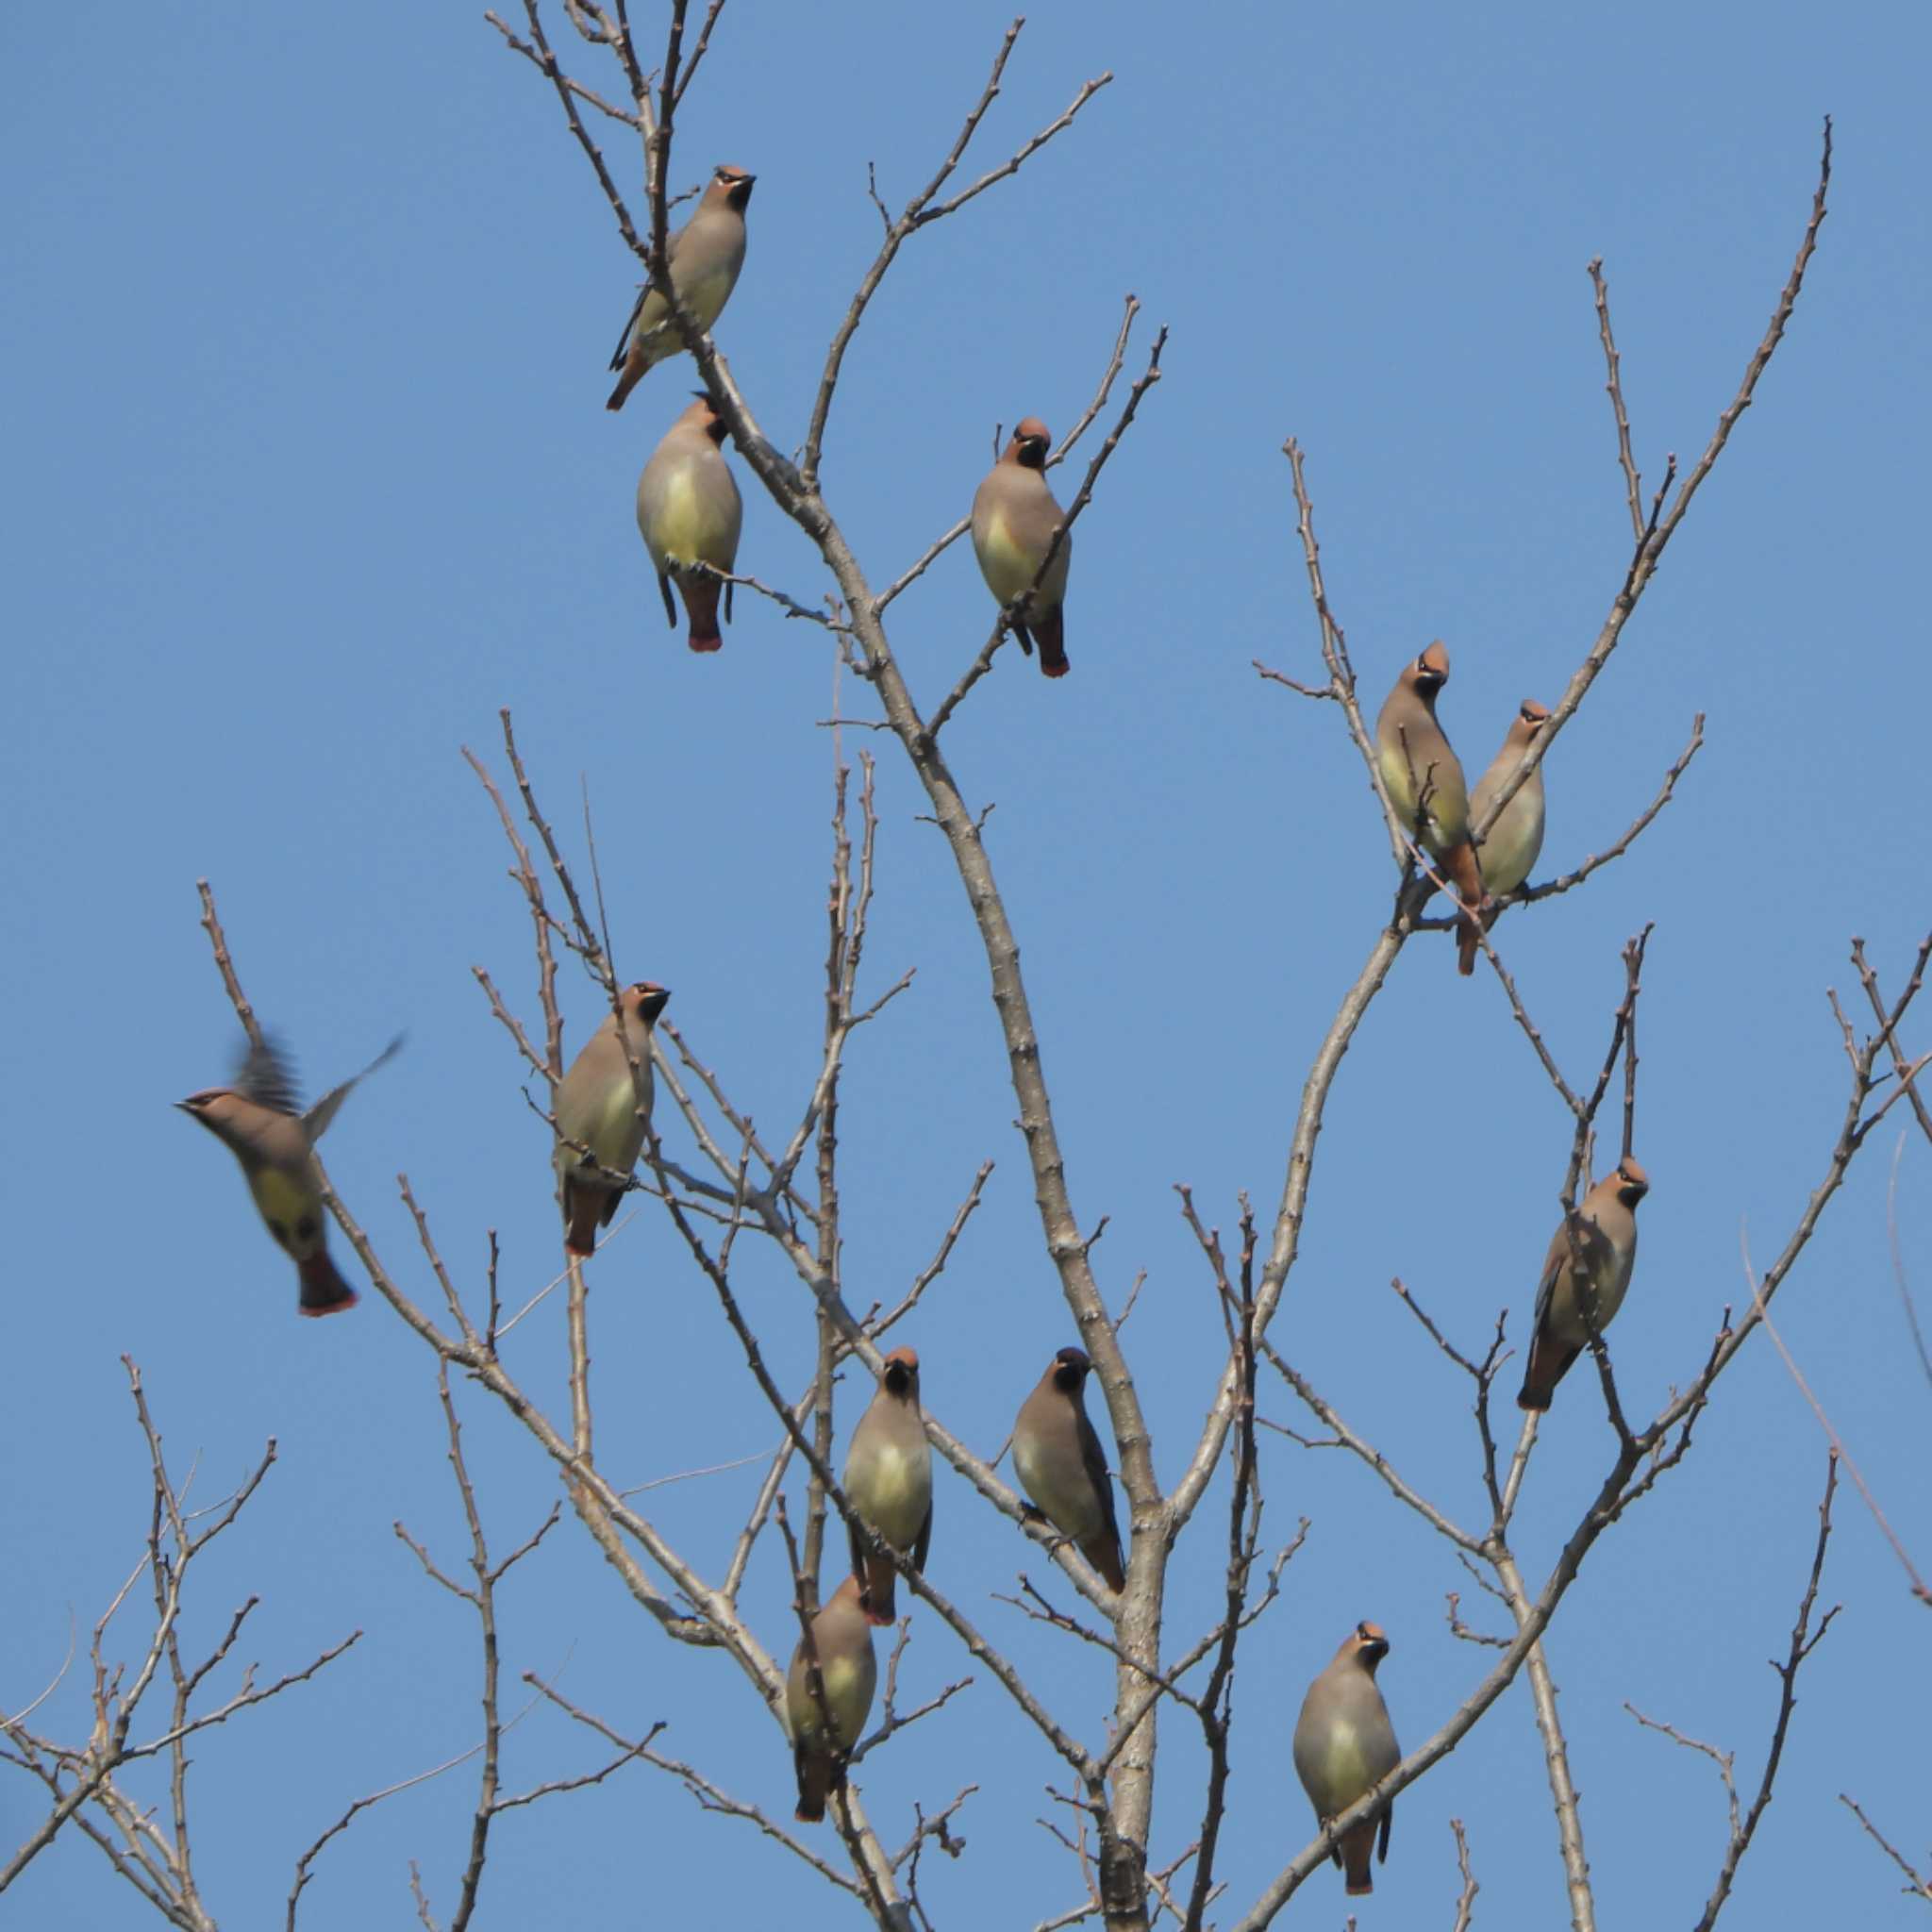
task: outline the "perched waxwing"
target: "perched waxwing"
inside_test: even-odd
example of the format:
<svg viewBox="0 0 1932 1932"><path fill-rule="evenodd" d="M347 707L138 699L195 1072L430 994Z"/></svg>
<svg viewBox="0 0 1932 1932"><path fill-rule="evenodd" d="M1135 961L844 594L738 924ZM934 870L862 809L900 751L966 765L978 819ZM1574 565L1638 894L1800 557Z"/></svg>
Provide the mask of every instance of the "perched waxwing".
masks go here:
<svg viewBox="0 0 1932 1932"><path fill-rule="evenodd" d="M1296 1770L1322 1826L1341 1814L1397 1766L1402 1757L1374 1673L1391 1647L1380 1626L1364 1621L1351 1633L1307 1690L1293 1736L1292 1753ZM1385 1863L1392 1818L1392 1800L1345 1834L1330 1852L1334 1862L1344 1869L1348 1895L1373 1893L1371 1860L1379 1830L1379 1857Z"/></svg>
<svg viewBox="0 0 1932 1932"><path fill-rule="evenodd" d="M1078 1347L1061 1348L1018 1414L1012 1440L1013 1465L1032 1503L1063 1535L1073 1540L1113 1591L1123 1591L1125 1582L1111 1480L1099 1440L1085 1409L1083 1389L1091 1362Z"/></svg>
<svg viewBox="0 0 1932 1932"><path fill-rule="evenodd" d="M1483 841L1479 854L1483 880L1491 895L1513 891L1525 882L1541 851L1545 822L1544 765L1541 762L1513 795ZM1525 699L1494 760L1476 784L1471 797L1469 815L1472 824L1479 824L1495 797L1513 775L1551 713L1535 699Z"/></svg>
<svg viewBox="0 0 1932 1932"><path fill-rule="evenodd" d="M971 524L973 544L985 582L1003 608L1023 596L1032 586L1063 515L1044 478L1044 465L1051 447L1051 435L1040 418L1028 417L1019 422L1002 458L980 484L974 502ZM1050 678L1064 675L1070 666L1063 646L1062 609L1072 549L1071 535L1061 541L1049 568L1010 627L1027 655L1038 638L1041 672Z"/></svg>
<svg viewBox="0 0 1932 1932"><path fill-rule="evenodd" d="M875 1395L854 1431L843 1472L842 1488L858 1514L891 1546L909 1557L915 1568L923 1572L929 1548L932 1522L931 1457L921 1412L918 1357L910 1347L902 1347L887 1356ZM855 1528L851 1535L853 1574L868 1588L870 1621L883 1626L895 1623L895 1570L889 1557L872 1554Z"/></svg>
<svg viewBox="0 0 1932 1932"><path fill-rule="evenodd" d="M811 1622L812 1641L823 1689L823 1704L810 1686L807 1646L802 1637L791 1659L786 1690L787 1718L792 1740L798 1798L795 1817L803 1823L822 1822L828 1791L845 1788L845 1757L859 1739L871 1708L876 1682L876 1664L862 1586L857 1577L847 1576Z"/></svg>
<svg viewBox="0 0 1932 1932"><path fill-rule="evenodd" d="M1463 771L1436 718L1436 697L1449 676L1449 654L1439 640L1406 666L1378 717L1376 730L1378 766L1390 798L1404 827L1437 859L1471 915L1484 903L1483 876L1469 839L1470 817ZM1465 975L1472 974L1476 944L1474 918L1466 915L1459 926L1458 971Z"/></svg>
<svg viewBox="0 0 1932 1932"><path fill-rule="evenodd" d="M318 1317L344 1310L357 1303L358 1294L341 1277L327 1253L324 1205L311 1157L313 1149L356 1083L386 1062L403 1044L400 1035L362 1073L338 1086L304 1112L298 1110L293 1078L285 1058L266 1041L246 1048L232 1087L205 1090L175 1105L221 1140L238 1158L256 1206L274 1240L297 1263L300 1315Z"/></svg>
<svg viewBox="0 0 1932 1932"><path fill-rule="evenodd" d="M728 430L708 395L701 394L676 418L640 475L636 506L638 525L651 558L671 627L678 622L670 584L675 579L689 615L689 646L694 652L712 652L723 647L717 617L722 588L727 620L731 610L731 587L689 567L704 562L728 574L734 569L742 518L742 498L720 448Z"/></svg>
<svg viewBox="0 0 1932 1932"><path fill-rule="evenodd" d="M608 1013L582 1048L557 1089L554 1106L558 1141L554 1155L568 1253L586 1257L594 1251L596 1227L609 1225L625 1189L618 1176L628 1178L642 1150L654 1087L651 1064L651 1029L671 996L668 991L647 981L626 987L620 996L625 1028L620 1036L616 1014ZM639 1067L634 1080L631 1062L633 1055Z"/></svg>
<svg viewBox="0 0 1932 1932"><path fill-rule="evenodd" d="M667 240L666 258L673 283L691 321L708 332L722 313L742 268L746 247L745 211L756 177L737 167L718 165L691 220ZM652 366L683 352L684 346L662 293L647 285L638 297L610 364L620 377L606 405L609 410L621 410L631 391Z"/></svg>
<svg viewBox="0 0 1932 1932"><path fill-rule="evenodd" d="M1527 1410L1546 1411L1554 1390L1589 1341L1588 1310L1599 1333L1607 1328L1624 1302L1630 1281L1637 1243L1635 1208L1650 1188L1645 1171L1627 1155L1612 1172L1595 1184L1552 1239L1543 1265L1537 1296L1534 1332L1518 1405Z"/></svg>

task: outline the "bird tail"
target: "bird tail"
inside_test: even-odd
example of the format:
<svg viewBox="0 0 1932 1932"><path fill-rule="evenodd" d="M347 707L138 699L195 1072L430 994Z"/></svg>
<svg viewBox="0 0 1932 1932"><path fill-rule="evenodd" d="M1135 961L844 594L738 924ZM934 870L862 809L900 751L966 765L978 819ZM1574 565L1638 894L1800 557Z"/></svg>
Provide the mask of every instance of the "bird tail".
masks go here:
<svg viewBox="0 0 1932 1932"><path fill-rule="evenodd" d="M646 372L650 364L641 358L625 359L618 380L607 401L606 407L608 411L621 411L631 391Z"/></svg>
<svg viewBox="0 0 1932 1932"><path fill-rule="evenodd" d="M562 1203L565 1226L564 1245L567 1253L581 1257L589 1257L595 1250L595 1232L603 1214L606 1197L600 1191L579 1184L575 1184L567 1174L562 1183Z"/></svg>
<svg viewBox="0 0 1932 1932"><path fill-rule="evenodd" d="M359 1297L337 1271L325 1248L318 1248L315 1254L298 1262L299 1297L298 1311L303 1317L317 1318L342 1311L356 1305Z"/></svg>
<svg viewBox="0 0 1932 1932"><path fill-rule="evenodd" d="M1532 1341L1523 1387L1518 1397L1519 1407L1526 1411L1546 1412L1551 1407L1554 1389L1567 1372L1580 1350L1559 1352L1540 1334Z"/></svg>
<svg viewBox="0 0 1932 1932"><path fill-rule="evenodd" d="M821 1823L824 1817L826 1797L832 1785L833 1759L829 1757L800 1744L794 1744L794 1763L798 1791L798 1801L794 1815L797 1822Z"/></svg>
<svg viewBox="0 0 1932 1932"><path fill-rule="evenodd" d="M1442 855L1442 863L1455 885L1463 907L1458 922L1457 969L1461 976L1471 976L1480 941L1481 925L1480 915L1488 897L1474 846L1466 840Z"/></svg>
<svg viewBox="0 0 1932 1932"><path fill-rule="evenodd" d="M864 1580L867 1584L866 1616L869 1623L876 1626L889 1626L897 1622L895 1593L896 1573L890 1556L867 1554Z"/></svg>
<svg viewBox="0 0 1932 1932"><path fill-rule="evenodd" d="M1345 1890L1351 1896L1373 1894L1372 1857L1378 1820L1373 1816L1345 1835L1341 1850L1346 1880Z"/></svg>
<svg viewBox="0 0 1932 1932"><path fill-rule="evenodd" d="M1083 1555L1107 1582L1110 1590L1117 1593L1124 1591L1125 1580L1117 1530L1109 1527L1080 1543Z"/></svg>
<svg viewBox="0 0 1932 1932"><path fill-rule="evenodd" d="M1036 620L1031 628L1039 642L1041 670L1045 676L1057 678L1066 675L1070 666L1063 645L1063 615L1057 609L1047 616Z"/></svg>
<svg viewBox="0 0 1932 1932"><path fill-rule="evenodd" d="M689 646L692 652L707 653L721 650L723 641L718 620L721 586L716 578L692 575L679 578L679 586L690 619Z"/></svg>
<svg viewBox="0 0 1932 1932"><path fill-rule="evenodd" d="M868 1622L875 1626L889 1626L896 1622L894 1588L896 1572L889 1557L874 1555L857 1524L848 1526L853 1575L862 1584L861 1600Z"/></svg>

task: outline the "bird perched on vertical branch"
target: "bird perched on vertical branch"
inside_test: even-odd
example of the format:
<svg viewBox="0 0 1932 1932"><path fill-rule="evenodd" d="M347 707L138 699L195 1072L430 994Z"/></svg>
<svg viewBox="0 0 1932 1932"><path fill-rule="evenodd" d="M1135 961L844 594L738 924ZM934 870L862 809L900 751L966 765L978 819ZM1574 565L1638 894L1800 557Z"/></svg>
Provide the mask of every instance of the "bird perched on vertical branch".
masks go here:
<svg viewBox="0 0 1932 1932"><path fill-rule="evenodd" d="M596 1227L608 1225L644 1144L654 1086L651 1060L651 1029L671 995L667 990L648 981L628 985L618 997L625 1026L620 1036L617 1014L609 1012L586 1042L557 1089L554 1109L558 1139L554 1156L568 1254L586 1257L594 1251Z"/></svg>
<svg viewBox="0 0 1932 1932"><path fill-rule="evenodd" d="M810 1684L810 1660L803 1635L792 1656L787 1678L786 1711L792 1742L798 1798L795 1818L806 1823L823 1822L828 1792L845 1788L845 1759L862 1733L875 1691L876 1665L862 1586L857 1577L847 1576L811 1622L811 1636L823 1693L823 1702Z"/></svg>
<svg viewBox="0 0 1932 1932"><path fill-rule="evenodd" d="M1556 1387L1589 1342L1591 1322L1600 1334L1616 1316L1628 1291L1637 1243L1636 1207L1650 1189L1645 1170L1627 1154L1612 1172L1595 1184L1553 1237L1546 1255L1537 1295L1534 1331L1518 1406L1527 1410L1547 1411Z"/></svg>
<svg viewBox="0 0 1932 1932"><path fill-rule="evenodd" d="M1545 830L1544 764L1541 762L1513 794L1483 840L1479 854L1482 880L1492 896L1513 891L1524 884L1541 854ZM1550 716L1548 708L1534 699L1524 699L1500 750L1471 793L1469 815L1472 824L1480 824L1491 805L1515 773Z"/></svg>
<svg viewBox="0 0 1932 1932"><path fill-rule="evenodd" d="M1323 1827L1352 1806L1399 1765L1401 1754L1374 1673L1391 1647L1380 1626L1366 1621L1357 1626L1307 1692L1293 1736L1292 1752L1295 1768ZM1331 1850L1332 1861L1344 1868L1347 1894L1365 1895L1374 1892L1371 1859L1379 1833L1379 1857L1385 1863L1392 1821L1392 1799L1346 1833Z"/></svg>
<svg viewBox="0 0 1932 1932"><path fill-rule="evenodd" d="M713 652L723 647L718 620L721 589L727 621L731 612L731 585L690 567L702 562L727 574L734 570L742 519L742 499L721 448L728 429L708 395L700 393L675 421L641 471L636 497L637 523L653 563L671 627L678 622L670 584L676 581L689 616L689 647L695 652Z"/></svg>
<svg viewBox="0 0 1932 1932"><path fill-rule="evenodd" d="M1436 697L1450 676L1447 647L1436 640L1404 670L1379 713L1376 727L1377 763L1390 798L1404 827L1443 868L1465 908L1458 929L1458 972L1471 974L1477 943L1475 915L1485 900L1483 875L1469 838L1470 816L1463 771L1436 718Z"/></svg>
<svg viewBox="0 0 1932 1932"><path fill-rule="evenodd" d="M671 280L690 318L701 330L709 331L722 313L742 268L746 248L745 211L756 177L741 169L723 164L717 167L691 220L666 241L666 259ZM648 283L638 296L609 367L620 377L606 404L608 410L621 410L630 391L652 366L685 351L664 293Z"/></svg>
<svg viewBox="0 0 1932 1932"><path fill-rule="evenodd" d="M238 1158L256 1207L275 1241L297 1264L300 1315L316 1318L353 1307L358 1295L341 1277L327 1252L325 1210L311 1153L356 1083L389 1060L403 1044L400 1035L362 1072L329 1091L306 1111L299 1111L292 1075L285 1058L266 1039L247 1045L231 1087L204 1090L175 1105L221 1140Z"/></svg>
<svg viewBox="0 0 1932 1932"><path fill-rule="evenodd" d="M972 541L985 581L1003 609L1033 591L1008 622L1027 656L1038 639L1041 669L1049 677L1062 676L1070 667L1064 649L1062 608L1072 551L1071 534L1062 537L1042 577L1040 571L1062 521L1062 513L1044 478L1044 465L1051 447L1051 435L1040 418L1026 417L1018 424L1003 456L976 491L971 520Z"/></svg>
<svg viewBox="0 0 1932 1932"><path fill-rule="evenodd" d="M1037 1509L1075 1544L1114 1592L1123 1591L1125 1581L1111 1480L1101 1444L1085 1408L1083 1390L1091 1362L1076 1346L1061 1348L1019 1412L1011 1441L1015 1471Z"/></svg>
<svg viewBox="0 0 1932 1932"><path fill-rule="evenodd" d="M932 1523L931 1457L921 1410L918 1356L910 1347L901 1347L886 1357L875 1395L855 1429L844 1466L842 1487L857 1514L891 1546L910 1557L914 1567L923 1572L929 1549ZM871 1621L883 1626L895 1623L895 1569L889 1556L872 1554L856 1525L850 1535L853 1574L868 1588Z"/></svg>

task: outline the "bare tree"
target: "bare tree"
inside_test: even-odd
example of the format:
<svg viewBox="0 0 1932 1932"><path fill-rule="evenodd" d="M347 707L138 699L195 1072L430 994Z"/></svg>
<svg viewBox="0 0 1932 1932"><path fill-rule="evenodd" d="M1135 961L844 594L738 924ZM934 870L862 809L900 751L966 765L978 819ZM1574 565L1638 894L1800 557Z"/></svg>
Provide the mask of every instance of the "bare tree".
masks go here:
<svg viewBox="0 0 1932 1932"><path fill-rule="evenodd" d="M619 1484L597 1457L591 1316L585 1265L575 1257L541 1292L508 1307L492 1259L482 1297L466 1296L407 1176L400 1181L441 1305L425 1305L328 1186L325 1198L372 1286L426 1354L470 1546L459 1564L395 1525L433 1583L475 1616L481 1671L482 1734L473 1752L352 1801L299 1857L286 1907L294 1927L320 1858L366 1808L426 1776L475 1763L478 1792L453 1885L415 1884L424 1924L469 1924L487 1878L493 1824L507 1812L643 1763L677 1781L705 1809L753 1826L885 1928L931 1925L920 1894L922 1860L964 1850L956 1829L978 1785L923 1794L902 1844L882 1838L864 1802L868 1776L898 1733L973 1686L1010 1702L1056 1766L1058 1815L1050 1826L1069 1853L1066 1894L1011 1901L1014 1920L1128 1931L1269 1924L1352 1827L1456 1751L1520 1674L1526 1676L1550 1790L1572 1924L1597 1924L1585 1827L1544 1642L1582 1563L1687 1457L1722 1379L1759 1329L1872 1131L1902 1098L1932 1135L1901 1032L1932 951L1931 936L1895 998L1856 951L1875 1029L1861 1037L1839 1015L1848 1065L1842 1119L1779 1251L1648 1419L1631 1414L1596 1329L1589 1346L1610 1441L1593 1488L1541 1575L1526 1572L1512 1539L1539 1420L1527 1416L1511 1444L1491 1403L1508 1333L1464 1346L1399 1279L1394 1288L1455 1376L1467 1376L1474 1430L1463 1450L1485 1498L1478 1519L1438 1502L1298 1367L1282 1316L1343 1058L1415 933L1454 924L1430 907L1442 884L1388 795L1323 563L1307 456L1285 444L1320 666L1301 677L1257 664L1262 679L1332 708L1385 816L1394 873L1388 917L1335 1008L1285 1134L1284 1179L1272 1213L1242 1199L1230 1248L1184 1187L1178 1208L1197 1245L1226 1349L1203 1423L1173 1481L1158 1478L1124 1328L1134 1296L1116 1314L1092 1262L1104 1224L1076 1214L1018 940L946 726L970 703L1013 632L1009 606L940 704L923 711L905 678L889 626L892 603L966 530L960 521L876 589L820 479L846 353L901 250L1063 137L1108 80L1102 73L1012 153L959 186L960 171L1021 37L1020 21L929 177L895 214L873 189L882 234L833 334L800 445L785 456L665 276L676 117L722 23L723 0L691 20L673 0L662 45L646 45L623 1L564 0L559 22L603 67L590 81L565 72L539 0L488 19L547 80L625 241L673 315L735 446L823 561L819 600L733 574L726 580L822 628L877 716L834 721L878 733L919 787L945 841L985 954L1042 1252L1094 1368L1129 1507L1125 1590L1108 1589L947 1422L941 1401L926 1416L931 1447L1057 1566L1076 1607L1030 1584L1007 1600L1112 1664L1114 1694L1105 1727L1090 1732L975 1622L970 1580L890 1552L906 1587L962 1653L943 1683L902 1708L903 1631L891 1654L875 1724L833 1801L836 1841L815 1842L729 1790L732 1766L675 1758L533 1674L525 1709L547 1706L598 1740L581 1774L520 1788L507 1780L505 1738L522 1713L505 1717L496 1596L513 1571L534 1558L566 1506L663 1641L718 1653L781 1725L785 1668L740 1606L759 1541L775 1527L808 1634L829 1535L887 1548L854 1516L833 1455L840 1370L879 1373L884 1344L937 1285L981 1199L990 1162L937 1233L930 1264L889 1305L859 1306L841 1274L841 1081L848 1043L905 990L910 974L875 990L864 972L880 825L872 758L841 755L832 810L823 1027L817 1074L782 1139L735 1100L723 1053L661 1024L646 1175L618 1177L663 1212L742 1351L749 1403L762 1402L776 1435L728 1561L709 1574ZM1357 1458L1388 1494L1447 1543L1498 1615L1499 1630L1466 1624L1452 1595L1455 1632L1486 1654L1447 1718L1249 1897L1231 1897L1220 1874L1242 1641L1277 1599L1301 1532L1264 1536L1263 1386L1291 1392L1312 1420L1268 1428L1306 1449ZM191 1667L175 1633L190 1561L235 1519L273 1456L206 1526L165 1472L158 1437L135 1391L154 1471L155 1512L141 1567L154 1587L156 1634L130 1679L108 1661L103 1618L90 1648L97 1723L87 1741L62 1746L32 1730L33 1707L0 1720L4 1756L46 1787L50 1807L0 1874L1 1891L69 1823L175 1924L210 1927L192 1869L184 1740L306 1679L347 1642L262 1688L196 1712L250 1606L206 1662ZM475 978L535 1084L544 1117L565 1067L558 975L581 971L615 1008L625 981L612 956L588 808L579 857L544 807L506 710L499 754L465 749L510 853L510 875L530 917L536 1013L520 1012L489 969ZM1595 684L1749 406L1798 302L1826 213L1832 132L1826 123L1814 201L1763 335L1701 454L1645 496L1624 401L1607 289L1599 262L1590 274L1630 525L1628 558L1567 689L1477 837L1549 752ZM1563 1208L1591 1172L1602 1110L1616 1093L1611 1135L1627 1156L1640 1093L1638 1026L1648 928L1623 947L1624 985L1600 1063L1585 1077L1561 1065L1486 932L1482 952L1534 1057L1574 1124ZM1700 1926L1714 1924L1773 1792L1800 1674L1836 1613L1815 1622L1838 1468L1827 1473L1816 1542L1755 1798L1740 1809L1732 1756L1641 1719L1716 1761L1727 1796L1730 1830ZM549 1461L562 1502L499 1557L466 1459L461 1411L494 1409ZM1109 461L1160 380L1166 332L1158 329L1120 393L1141 307L1131 295L1102 363L1091 404L1050 460L1065 462L1108 420L1067 508L1065 530L1094 502ZM741 1243L763 1243L791 1271L817 1366L808 1386L783 1388L733 1274ZM1571 870L1507 896L1524 917L1630 850L1671 800L1704 741L1702 717L1628 828ZM534 1391L554 1361L525 1368L504 1342L558 1289L567 1409L553 1413ZM1165 1613L1176 1559L1224 1572L1212 1624L1174 1632ZM1168 1824L1156 1833L1157 1775L1166 1767L1160 1711L1199 1732L1198 1787L1161 1777ZM125 1768L145 1758L173 1764L172 1827L157 1824L125 1792ZM634 208L586 118L601 116L640 144L645 202ZM228 997L254 1036L254 1011L204 881L203 917ZM174 1705L143 1743L132 1722L151 1683L165 1672ZM1458 1927L1473 1922L1475 1860L1458 1822ZM1203 1520L1211 1482L1225 1466L1226 1511ZM660 1139L674 1116L695 1151L688 1163Z"/></svg>

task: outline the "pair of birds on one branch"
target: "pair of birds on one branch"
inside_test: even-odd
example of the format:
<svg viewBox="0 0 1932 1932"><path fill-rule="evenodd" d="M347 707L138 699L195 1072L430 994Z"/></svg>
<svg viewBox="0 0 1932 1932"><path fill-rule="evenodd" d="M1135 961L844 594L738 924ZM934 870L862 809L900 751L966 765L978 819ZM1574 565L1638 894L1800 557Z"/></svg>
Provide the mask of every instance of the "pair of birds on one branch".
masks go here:
<svg viewBox="0 0 1932 1932"><path fill-rule="evenodd" d="M1437 699L1450 676L1449 652L1438 640L1405 667L1376 720L1376 755L1383 784L1405 832L1441 865L1458 898L1458 971L1471 974L1480 931L1497 917L1491 897L1519 890L1541 855L1545 826L1545 793L1541 760L1514 791L1477 848L1471 834L1524 762L1551 713L1533 698L1524 701L1499 752L1472 792L1437 714ZM1547 1410L1555 1388L1588 1342L1592 1323L1600 1333L1616 1314L1627 1291L1636 1250L1635 1208L1650 1185L1641 1166L1626 1153L1612 1173L1595 1184L1552 1239L1540 1279L1530 1352L1518 1404L1525 1409Z"/></svg>
<svg viewBox="0 0 1932 1932"><path fill-rule="evenodd" d="M1495 758L1470 794L1458 761L1436 715L1436 699L1451 675L1448 651L1438 640L1404 669L1376 720L1376 754L1383 783L1405 832L1442 867L1463 908L1458 924L1458 972L1472 974L1481 923L1493 920L1486 901L1522 887L1541 853L1545 829L1545 795L1541 762L1516 791L1477 850L1470 833L1519 767L1550 715L1539 701L1524 700Z"/></svg>
<svg viewBox="0 0 1932 1932"><path fill-rule="evenodd" d="M708 394L700 392L674 422L644 466L637 489L636 520L653 564L670 625L677 625L673 583L685 603L689 648L701 654L721 649L720 606L727 622L741 525L743 500L721 449L728 430ZM1052 440L1043 423L1030 415L1018 424L1004 454L975 492L970 529L982 575L1027 654L1037 639L1042 673L1056 678L1067 672L1062 609L1072 549L1070 535L1060 534L1061 514L1043 475ZM667 241L669 277L690 319L706 331L717 322L736 285L747 252L745 212L756 177L734 165L718 166L691 221ZM664 292L648 284L638 297L610 365L620 377L606 405L618 411L648 369L684 351Z"/></svg>

